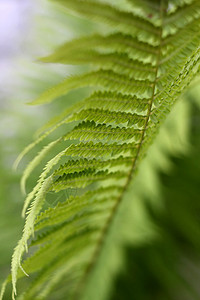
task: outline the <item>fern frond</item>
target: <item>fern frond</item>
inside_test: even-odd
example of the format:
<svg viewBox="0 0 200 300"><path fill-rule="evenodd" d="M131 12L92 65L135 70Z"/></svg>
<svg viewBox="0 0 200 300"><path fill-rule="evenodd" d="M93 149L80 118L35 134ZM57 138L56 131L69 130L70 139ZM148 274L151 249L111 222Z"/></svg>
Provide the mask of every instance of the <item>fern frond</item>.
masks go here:
<svg viewBox="0 0 200 300"><path fill-rule="evenodd" d="M112 172L108 173L108 171L100 171L94 174L93 175L94 171L90 171L86 170L88 171L83 171L78 173L74 173L61 176L52 184L52 190L57 192L61 190L63 190L69 187L73 188L74 187L80 188L84 188L94 182L98 181L100 182L104 180L112 179L116 180L117 179L123 179L126 177L126 173L120 172Z"/></svg>
<svg viewBox="0 0 200 300"><path fill-rule="evenodd" d="M83 64L89 63L93 65L99 67L99 66L103 69L107 70L111 69L116 72L134 77L134 78L139 80L146 79L153 81L154 77L154 71L151 65L146 65L136 60L130 59L127 54L123 53L116 53L102 54L96 51L91 51L83 52L82 50L81 56L78 52L77 54L74 52L66 58L56 59L59 63L71 64L69 63L78 64L84 63ZM53 62L50 58L44 60L49 61Z"/></svg>
<svg viewBox="0 0 200 300"><path fill-rule="evenodd" d="M26 220L26 221L22 237L14 251L12 259L12 274L13 294L13 298L14 298L17 292L15 287L16 285L18 269L19 267L22 268L23 272L27 275L27 274L21 266L20 262L23 254L25 250L28 251L27 248L28 250L27 242L34 230L33 227L35 216L40 212L44 199L44 197L49 188L51 184L52 179L50 176L49 178L45 180L41 188L38 192L34 201L31 206L31 210Z"/></svg>
<svg viewBox="0 0 200 300"><path fill-rule="evenodd" d="M101 140L105 140L107 139L111 141L120 141L120 140L124 141L132 139L133 139L134 136L135 141L139 141L141 134L140 130L132 128L120 127L113 127L110 125L106 126L105 124L100 124L96 125L94 121L88 121L86 122L84 121L77 126L68 134L65 137L66 140L73 139L79 139L80 141Z"/></svg>
<svg viewBox="0 0 200 300"><path fill-rule="evenodd" d="M109 33L92 35L77 39L61 46L52 54L40 60L44 62L55 62L69 64L89 64L91 70L84 74L70 77L37 98L32 104L48 103L74 89L89 87L96 89L89 96L54 118L42 128L39 138L25 150L19 158L17 164L26 152L63 124L72 122L73 128L45 147L27 167L22 180L22 187L36 165L41 163L47 152L60 141L70 141L72 142L47 163L36 185L28 195L24 205L23 214L28 211L23 234L14 252L12 262L12 277L13 291L15 295L17 278L25 276L22 271L18 272L23 254L29 241L33 254L21 264L27 273L36 273L35 278L20 299L45 299L53 287L63 278L68 287L66 297L79 297L89 275L93 271L120 204L123 200L130 183L136 174L140 162L146 154L158 130L174 104L199 72L200 68L200 47L199 43L200 33L200 1L184 0L169 1L165 0L128 0L132 5L130 11L122 11L117 5L113 6L95 1L71 0L58 0L66 9L102 23ZM76 195L67 197L52 208L44 210L43 204L49 192L57 192L68 191L76 189ZM35 231L35 239L30 237ZM56 252L57 258L51 254Z"/></svg>
<svg viewBox="0 0 200 300"><path fill-rule="evenodd" d="M127 123L127 126L132 126L136 124L139 126L137 127L142 127L144 124L145 119L145 115L142 115L134 113L126 112L114 111L99 109L95 109L89 108L91 109L84 109L79 112L80 113L76 113L72 116L72 120L76 120L77 121L79 120L92 121L100 123L113 123L122 124Z"/></svg>
<svg viewBox="0 0 200 300"><path fill-rule="evenodd" d="M45 157L50 150L57 144L61 141L60 137L58 140L52 142L43 148L39 153L28 165L25 170L21 179L21 188L25 195L26 192L25 187L26 181L29 176L35 168Z"/></svg>
<svg viewBox="0 0 200 300"><path fill-rule="evenodd" d="M105 196L109 195L109 200L106 200L109 201L113 201L118 195L121 191L122 189L123 188L118 185L110 185L106 187L101 187L94 190L91 190L87 192L80 196L72 197L69 198L68 201L58 203L56 207L52 208L50 208L38 216L35 222L35 229L36 231L40 230L46 226L49 225L54 225L62 222L69 218L70 214L74 213L74 211L78 211L82 206L87 207L87 201L89 197L91 201L91 204L97 202L101 203L101 201L105 201L107 197ZM63 217L63 219L60 219L61 214ZM32 243L35 244L35 242Z"/></svg>
<svg viewBox="0 0 200 300"><path fill-rule="evenodd" d="M127 54L131 59L137 60L144 64L145 63L146 68L149 67L149 71L156 71L146 63L152 65L156 65L156 59L157 47L148 44L143 42L140 42L135 38L131 35L124 34L120 33L114 33L107 35L102 35L98 34L74 40L63 45L59 48L52 54L39 60L45 62L49 62L72 63L74 61L78 63L78 59L83 61L87 62L86 59L86 54L92 50L99 51L99 56L102 51L108 53L118 52L123 54ZM80 44L82 49L80 53L80 51Z"/></svg>
<svg viewBox="0 0 200 300"><path fill-rule="evenodd" d="M150 44L159 44L159 28L154 27L150 22L143 19L131 13L125 12L115 8L107 4L101 3L94 1L88 1L79 0L73 1L69 0L65 1L63 0L59 0L58 3L65 7L69 10L71 10L90 19L101 22L106 22L106 24L114 28L119 31L136 36L137 36L140 41L144 41Z"/></svg>
<svg viewBox="0 0 200 300"><path fill-rule="evenodd" d="M104 161L97 159L90 159L90 160L85 158L76 160L70 160L66 163L65 164L60 166L57 170L54 171L54 175L57 176L62 176L62 175L71 173L78 172L89 169L94 169L99 168L97 169L108 167L114 167L122 165L129 165L132 159L132 157L125 157L121 156L123 157L119 157L116 159L109 159Z"/></svg>
<svg viewBox="0 0 200 300"><path fill-rule="evenodd" d="M116 73L110 70L99 70L99 71L87 73L79 76L68 78L50 90L44 93L37 99L30 103L34 105L39 104L49 103L56 98L67 94L70 90L79 88L87 86L98 86L112 91L126 92L134 94L137 96L142 98L150 96L152 83L148 80L144 81L145 80L136 80L127 76Z"/></svg>
<svg viewBox="0 0 200 300"><path fill-rule="evenodd" d="M77 121L76 113L72 115L73 111L80 111L80 114L82 114L81 111L82 108L88 108L110 109L118 111L128 111L141 113L142 111L146 112L148 105L148 99L140 99L135 96L127 95L123 95L119 93L115 92L102 92L98 91L100 92L95 92L87 98L73 106L67 109L58 116L55 117L42 127L38 132L38 134L42 134L44 130L47 132L43 134L42 140L43 139L58 128L60 126L68 122L73 121ZM22 156L21 154L20 158L21 160ZM25 153L22 154L25 155Z"/></svg>
<svg viewBox="0 0 200 300"><path fill-rule="evenodd" d="M120 111L139 111L139 112L147 110L148 105L149 101L147 98L141 99L140 99L134 95L126 94L124 95L120 93L114 92L108 91L110 92L104 92L98 91L88 97L84 103L84 107L89 108L97 108Z"/></svg>
<svg viewBox="0 0 200 300"><path fill-rule="evenodd" d="M132 143L128 143L118 144L116 143L106 144L99 142L94 144L93 142L82 142L76 145L73 144L66 150L65 155L74 157L93 158L103 158L104 156L107 158L116 156L120 156L122 154L128 153L133 155L137 153L138 148L138 144L134 142Z"/></svg>

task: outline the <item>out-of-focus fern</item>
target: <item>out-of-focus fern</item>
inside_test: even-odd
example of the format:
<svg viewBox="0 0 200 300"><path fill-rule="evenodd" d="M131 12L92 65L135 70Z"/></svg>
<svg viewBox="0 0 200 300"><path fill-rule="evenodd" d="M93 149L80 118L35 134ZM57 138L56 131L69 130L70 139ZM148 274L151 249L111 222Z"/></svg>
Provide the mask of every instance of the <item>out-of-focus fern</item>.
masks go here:
<svg viewBox="0 0 200 300"><path fill-rule="evenodd" d="M20 299L45 299L56 284L64 277L67 288L66 299L79 297L89 275L95 266L107 235L131 181L135 175L140 162L147 152L161 124L178 98L185 90L199 72L200 56L199 40L200 36L200 4L197 0L186 1L182 0L172 1L162 0L146 1L129 0L129 10L122 11L120 7L94 1L72 0L57 0L66 9L103 24L109 28L108 33L88 36L67 43L59 48L51 55L42 59L42 61L71 64L89 64L92 70L77 76L70 77L43 94L31 104L41 104L48 103L74 89L91 86L95 91L46 125L35 142L26 148L16 163L18 164L22 156L61 125L72 123L73 127L56 140L45 146L34 160L27 166L22 179L22 186L25 190L26 179L49 151L60 142L64 148L46 164L36 185L26 198L24 209L27 213L23 234L13 254L12 265L13 298L15 298L17 279L33 272L35 279L25 291L20 295ZM76 195L70 197L51 208L42 210L48 193L69 190L76 188ZM32 255L21 263L23 254L30 246Z"/></svg>

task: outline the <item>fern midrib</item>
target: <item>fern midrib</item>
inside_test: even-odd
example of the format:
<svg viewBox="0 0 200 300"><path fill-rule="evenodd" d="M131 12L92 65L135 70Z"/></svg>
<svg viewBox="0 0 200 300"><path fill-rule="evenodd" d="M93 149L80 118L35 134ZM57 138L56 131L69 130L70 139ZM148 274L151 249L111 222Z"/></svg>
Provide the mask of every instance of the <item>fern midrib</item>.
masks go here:
<svg viewBox="0 0 200 300"><path fill-rule="evenodd" d="M80 292L83 288L84 284L98 259L100 253L104 243L104 241L111 227L113 221L121 203L124 195L127 190L130 183L132 179L134 171L135 171L144 139L146 130L147 130L152 108L156 93L156 85L158 78L158 74L160 63L161 51L163 38L162 37L164 20L165 4L164 0L161 0L160 4L160 8L161 26L159 32L159 39L160 43L157 52L157 59L155 69L155 78L152 84L152 95L149 101L148 111L147 112L145 124L143 129L140 141L139 140L136 156L133 158L132 165L128 174L127 180L123 188L121 193L116 200L116 202L112 209L109 217L102 231L102 233L97 245L90 263L87 268L84 276L81 280L75 293L73 299L75 300L79 298Z"/></svg>

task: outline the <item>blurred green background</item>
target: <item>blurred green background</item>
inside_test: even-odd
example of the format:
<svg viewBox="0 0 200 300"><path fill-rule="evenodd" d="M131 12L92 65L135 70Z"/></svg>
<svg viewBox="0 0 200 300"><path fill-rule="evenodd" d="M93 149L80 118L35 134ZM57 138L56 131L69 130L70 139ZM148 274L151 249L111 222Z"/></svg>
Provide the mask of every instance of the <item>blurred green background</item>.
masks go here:
<svg viewBox="0 0 200 300"><path fill-rule="evenodd" d="M136 180L132 185L122 207L105 252L101 257L97 279L101 273L102 280L92 288L98 289L105 299L116 300L120 299L151 300L187 300L200 299L200 196L200 88L197 81L180 100L165 123L141 167ZM0 176L1 180L0 193L0 283L4 280L10 269L10 262L13 249L21 235L23 223L21 212L24 198L19 187L19 182L23 168L26 164L40 148L39 147L25 157L18 171L12 169L13 162L26 145L31 142L35 131L60 110L74 101L73 93L68 96L67 103L60 101L45 107L29 107L26 103L47 88L68 74L75 73L78 69L71 66L51 65L42 64L37 62L37 57L48 53L64 41L87 32L92 32L94 28L91 23L82 20L77 17L66 16L60 9L44 0L27 1L1 0L0 5L1 26L0 35L0 64L1 70L0 81ZM66 299L59 294L55 292L55 299ZM34 184L37 174L29 182L29 187ZM109 261L112 254L113 259Z"/></svg>

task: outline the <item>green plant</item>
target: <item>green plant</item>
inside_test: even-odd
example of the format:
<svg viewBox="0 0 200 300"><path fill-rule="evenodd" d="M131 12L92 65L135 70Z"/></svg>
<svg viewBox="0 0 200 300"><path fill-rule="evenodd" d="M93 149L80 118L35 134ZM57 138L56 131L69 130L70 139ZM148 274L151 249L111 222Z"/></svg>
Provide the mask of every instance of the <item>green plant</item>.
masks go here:
<svg viewBox="0 0 200 300"><path fill-rule="evenodd" d="M33 273L35 277L33 281L20 295L20 299L44 299L55 285L65 276L65 298L79 297L86 282L98 260L111 226L115 221L120 205L126 196L130 183L135 176L140 162L143 160L161 125L174 104L180 96L188 87L199 71L200 1L134 0L130 1L123 12L119 3L114 6L94 1L70 0L57 1L65 8L104 24L102 31L107 30L106 34L95 34L69 42L59 48L51 55L40 60L44 62L55 62L65 64L89 64L92 70L77 76L70 77L43 94L31 104L41 104L48 103L74 89L90 86L95 90L85 99L68 108L42 128L37 140L25 149L17 161L16 165L29 150L62 125L70 123L63 135L44 147L27 167L22 178L21 185L24 191L27 178L53 148L62 147L61 151L48 161L42 172L36 185L26 198L23 215L27 214L23 235L14 252L12 260L13 299L15 297L17 279ZM44 209L45 200L49 193L67 191L71 196L61 201L52 207ZM21 263L22 256L29 246L32 255Z"/></svg>

